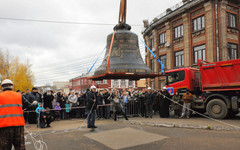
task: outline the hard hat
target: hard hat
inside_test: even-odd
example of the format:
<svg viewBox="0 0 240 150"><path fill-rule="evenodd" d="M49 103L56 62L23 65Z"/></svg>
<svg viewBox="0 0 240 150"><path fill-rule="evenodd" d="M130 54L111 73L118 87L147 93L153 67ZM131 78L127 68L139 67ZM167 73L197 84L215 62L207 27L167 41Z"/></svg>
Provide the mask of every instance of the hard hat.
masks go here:
<svg viewBox="0 0 240 150"><path fill-rule="evenodd" d="M167 90L167 86L166 88L164 85L163 90Z"/></svg>
<svg viewBox="0 0 240 150"><path fill-rule="evenodd" d="M89 88L91 89L96 89L96 87L94 85Z"/></svg>
<svg viewBox="0 0 240 150"><path fill-rule="evenodd" d="M11 80L7 79L5 79L1 84L2 86L6 84L14 85L13 84L13 82Z"/></svg>
<svg viewBox="0 0 240 150"><path fill-rule="evenodd" d="M151 87L148 87L148 90L151 90Z"/></svg>

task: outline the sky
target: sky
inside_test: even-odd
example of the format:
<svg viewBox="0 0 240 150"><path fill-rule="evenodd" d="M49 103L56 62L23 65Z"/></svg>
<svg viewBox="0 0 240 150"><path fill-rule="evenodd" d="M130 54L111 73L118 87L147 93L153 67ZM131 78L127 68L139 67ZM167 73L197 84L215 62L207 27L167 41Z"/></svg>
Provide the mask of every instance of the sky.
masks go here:
<svg viewBox="0 0 240 150"><path fill-rule="evenodd" d="M21 61L24 62L29 61L32 66L32 70L35 76L35 85L41 85L52 84L53 81L66 81L87 72L97 58L100 57L93 71L101 64L104 53L103 49L106 45L106 41L107 35L113 32L114 24L118 23L120 0L0 0L0 49L4 51L8 50L12 56L18 56ZM168 8L173 6L182 1L180 0L127 0L127 23L132 25L132 31L142 38L143 20L148 19L150 21L162 13ZM5 19L7 18L52 21L107 24L107 25L72 24L68 23L59 23L24 21ZM139 42L142 55L144 55L144 45Z"/></svg>

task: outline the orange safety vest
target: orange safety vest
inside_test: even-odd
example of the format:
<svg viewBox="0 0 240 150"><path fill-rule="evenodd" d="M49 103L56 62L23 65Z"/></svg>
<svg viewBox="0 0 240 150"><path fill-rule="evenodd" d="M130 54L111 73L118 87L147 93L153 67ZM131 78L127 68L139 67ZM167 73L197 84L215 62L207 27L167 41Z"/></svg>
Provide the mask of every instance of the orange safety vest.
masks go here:
<svg viewBox="0 0 240 150"><path fill-rule="evenodd" d="M23 118L22 102L22 98L21 94L13 91L5 91L0 94L0 128L15 126L23 126L25 125L24 116Z"/></svg>

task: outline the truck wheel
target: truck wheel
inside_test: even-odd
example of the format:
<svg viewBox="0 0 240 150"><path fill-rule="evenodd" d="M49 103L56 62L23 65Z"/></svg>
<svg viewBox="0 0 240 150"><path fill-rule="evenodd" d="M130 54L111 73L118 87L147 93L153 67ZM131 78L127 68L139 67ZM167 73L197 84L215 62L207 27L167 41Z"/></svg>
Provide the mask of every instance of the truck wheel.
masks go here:
<svg viewBox="0 0 240 150"><path fill-rule="evenodd" d="M222 100L218 99L214 99L210 101L207 105L207 112L210 117L217 119L223 119L227 116L228 112L228 109L226 105Z"/></svg>

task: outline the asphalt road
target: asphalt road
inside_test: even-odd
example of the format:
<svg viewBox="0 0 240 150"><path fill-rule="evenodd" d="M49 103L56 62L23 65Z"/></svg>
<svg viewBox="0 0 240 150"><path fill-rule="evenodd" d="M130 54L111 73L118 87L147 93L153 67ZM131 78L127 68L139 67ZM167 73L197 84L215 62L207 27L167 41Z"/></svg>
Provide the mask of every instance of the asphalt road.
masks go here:
<svg viewBox="0 0 240 150"><path fill-rule="evenodd" d="M104 121L98 125L98 129L92 131L84 127L78 130L63 130L61 129L53 131L51 130L40 130L44 141L47 145L49 150L108 150L112 149L133 150L201 150L240 150L240 131L220 131L206 130L192 129L172 128L156 127L146 126L128 125L121 122L114 122L111 120L108 121ZM34 150L33 146L33 142L27 139L28 144L27 147L28 150ZM61 122L57 123L61 126Z"/></svg>

